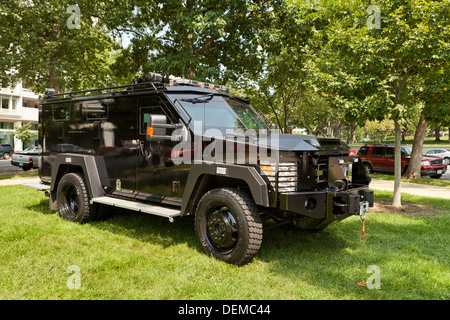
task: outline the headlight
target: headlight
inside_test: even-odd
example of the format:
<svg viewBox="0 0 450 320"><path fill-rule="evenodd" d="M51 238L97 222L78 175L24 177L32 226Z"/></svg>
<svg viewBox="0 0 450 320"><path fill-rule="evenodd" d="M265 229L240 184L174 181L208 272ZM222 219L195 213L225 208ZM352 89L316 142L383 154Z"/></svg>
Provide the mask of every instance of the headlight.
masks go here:
<svg viewBox="0 0 450 320"><path fill-rule="evenodd" d="M421 164L423 166L430 166L431 165L429 161L422 161Z"/></svg>

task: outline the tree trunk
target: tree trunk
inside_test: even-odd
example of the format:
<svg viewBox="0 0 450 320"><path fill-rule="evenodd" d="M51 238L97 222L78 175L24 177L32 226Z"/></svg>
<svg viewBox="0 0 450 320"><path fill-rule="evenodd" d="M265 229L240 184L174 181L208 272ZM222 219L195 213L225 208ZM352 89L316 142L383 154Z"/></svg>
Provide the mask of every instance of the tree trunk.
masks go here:
<svg viewBox="0 0 450 320"><path fill-rule="evenodd" d="M435 141L441 141L440 138L440 126L437 126L435 129Z"/></svg>
<svg viewBox="0 0 450 320"><path fill-rule="evenodd" d="M398 124L398 119L395 119L395 158L394 181L394 188L393 201L392 206L398 208L402 206L401 201L401 127L399 123Z"/></svg>
<svg viewBox="0 0 450 320"><path fill-rule="evenodd" d="M348 139L348 143L352 144L356 142L356 134L357 124L349 124L348 128L349 134Z"/></svg>
<svg viewBox="0 0 450 320"><path fill-rule="evenodd" d="M424 139L426 134L427 125L425 121L425 117L423 113L419 119L419 123L415 133L411 156L407 171L406 172L404 177L407 179L416 179L421 177L421 163Z"/></svg>
<svg viewBox="0 0 450 320"><path fill-rule="evenodd" d="M188 79L193 79L196 73L196 71L194 67L189 67L185 72L185 78Z"/></svg>

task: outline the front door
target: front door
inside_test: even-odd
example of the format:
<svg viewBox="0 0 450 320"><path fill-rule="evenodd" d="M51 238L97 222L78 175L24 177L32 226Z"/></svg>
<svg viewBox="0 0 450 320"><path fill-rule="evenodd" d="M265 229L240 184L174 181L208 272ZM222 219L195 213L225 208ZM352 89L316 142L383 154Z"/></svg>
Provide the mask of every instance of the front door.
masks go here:
<svg viewBox="0 0 450 320"><path fill-rule="evenodd" d="M146 141L148 115L165 115L167 118L167 124L176 123L178 119L167 107L168 102L164 103L162 99L157 95L143 96L138 98L139 122L139 130L138 134L139 146L139 155L137 161L136 178L138 197L141 200L170 204L179 205L182 196L181 189L181 184L179 178L179 172L180 167L175 165L172 161L172 149L178 143L171 141ZM168 128L167 134L171 133Z"/></svg>

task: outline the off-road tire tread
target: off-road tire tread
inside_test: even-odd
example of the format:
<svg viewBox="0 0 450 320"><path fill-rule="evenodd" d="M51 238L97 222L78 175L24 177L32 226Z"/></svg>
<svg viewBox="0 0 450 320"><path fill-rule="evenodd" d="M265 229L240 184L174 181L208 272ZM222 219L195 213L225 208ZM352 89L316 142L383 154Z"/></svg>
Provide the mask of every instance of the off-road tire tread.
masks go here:
<svg viewBox="0 0 450 320"><path fill-rule="evenodd" d="M217 192L223 192L229 195L233 200L237 204L242 208L248 227L248 245L244 254L236 261L231 262L236 265L243 265L251 261L259 251L261 247L263 236L263 228L262 223L258 209L251 196L237 189L228 187L212 189L204 195L199 201L199 205Z"/></svg>
<svg viewBox="0 0 450 320"><path fill-rule="evenodd" d="M60 184L71 177L77 181L79 185L80 193L80 198L83 203L83 207L82 205L83 211L76 217L80 217L74 220L72 220L81 224L87 223L95 219L95 214L94 205L90 204L90 197L86 185L87 185L83 174L81 173L68 173L63 176L59 182Z"/></svg>

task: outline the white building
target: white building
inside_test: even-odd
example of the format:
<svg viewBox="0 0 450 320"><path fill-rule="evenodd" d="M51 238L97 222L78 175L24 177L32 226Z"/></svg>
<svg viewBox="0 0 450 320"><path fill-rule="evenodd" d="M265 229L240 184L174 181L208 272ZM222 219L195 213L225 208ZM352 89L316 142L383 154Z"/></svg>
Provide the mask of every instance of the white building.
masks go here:
<svg viewBox="0 0 450 320"><path fill-rule="evenodd" d="M38 122L39 114L37 104L39 96L27 89L23 88L21 83L19 83L13 88L0 88L0 144L12 144L15 151L23 150L29 146L24 144L13 136L12 133L15 127L19 127L26 123L32 123L32 131L36 133L35 140L31 145L35 145L38 138Z"/></svg>

